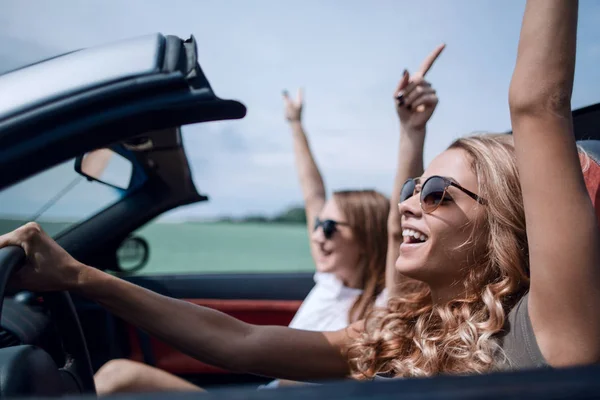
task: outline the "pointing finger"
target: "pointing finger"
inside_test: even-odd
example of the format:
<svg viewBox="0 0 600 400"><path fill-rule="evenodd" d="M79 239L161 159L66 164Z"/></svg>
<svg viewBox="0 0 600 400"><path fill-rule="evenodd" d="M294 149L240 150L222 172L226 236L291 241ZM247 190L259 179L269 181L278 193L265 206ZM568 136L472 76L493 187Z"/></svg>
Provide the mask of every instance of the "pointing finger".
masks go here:
<svg viewBox="0 0 600 400"><path fill-rule="evenodd" d="M422 77L424 77L433 65L444 49L446 45L443 43L435 48L427 57L423 62L416 74Z"/></svg>

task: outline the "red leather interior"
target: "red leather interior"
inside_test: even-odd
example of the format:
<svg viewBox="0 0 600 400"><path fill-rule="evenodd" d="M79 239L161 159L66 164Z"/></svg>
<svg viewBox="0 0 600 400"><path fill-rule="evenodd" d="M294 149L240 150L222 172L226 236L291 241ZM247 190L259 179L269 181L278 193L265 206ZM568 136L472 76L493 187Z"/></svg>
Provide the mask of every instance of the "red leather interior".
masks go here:
<svg viewBox="0 0 600 400"><path fill-rule="evenodd" d="M287 326L291 321L303 301L263 300L224 300L202 299L186 299L186 301L218 310L246 322L258 325L278 325ZM155 366L174 374L195 374L228 373L227 371L204 364L182 353L161 341L151 337L150 344L155 362ZM130 359L138 361L144 360L137 329L129 325L128 332L131 348Z"/></svg>
<svg viewBox="0 0 600 400"><path fill-rule="evenodd" d="M584 174L584 178L588 192L591 198L595 208L599 224L600 226L600 165L588 156L584 156L580 154L580 160L583 168Z"/></svg>

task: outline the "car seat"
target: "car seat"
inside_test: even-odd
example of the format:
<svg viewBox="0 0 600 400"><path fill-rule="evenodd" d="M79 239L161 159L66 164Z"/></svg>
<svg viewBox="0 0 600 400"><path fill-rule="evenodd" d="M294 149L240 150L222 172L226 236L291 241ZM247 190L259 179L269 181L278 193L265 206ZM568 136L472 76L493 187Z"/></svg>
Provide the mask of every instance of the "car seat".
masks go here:
<svg viewBox="0 0 600 400"><path fill-rule="evenodd" d="M580 157L585 183L589 194L592 200L600 226L600 140L583 140L577 142L578 146L587 154L587 157L580 153Z"/></svg>

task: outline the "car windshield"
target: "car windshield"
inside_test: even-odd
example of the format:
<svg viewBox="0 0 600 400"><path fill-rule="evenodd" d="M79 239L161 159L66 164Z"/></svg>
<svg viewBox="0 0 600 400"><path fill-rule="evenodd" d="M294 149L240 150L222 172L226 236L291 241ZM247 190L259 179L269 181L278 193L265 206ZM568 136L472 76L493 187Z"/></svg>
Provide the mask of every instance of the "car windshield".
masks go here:
<svg viewBox="0 0 600 400"><path fill-rule="evenodd" d="M79 223L118 201L122 196L122 191L95 181L89 181L74 170L74 159L70 160L39 173L0 192L0 235L8 232L30 221L37 221L49 235L54 236L71 226Z"/></svg>

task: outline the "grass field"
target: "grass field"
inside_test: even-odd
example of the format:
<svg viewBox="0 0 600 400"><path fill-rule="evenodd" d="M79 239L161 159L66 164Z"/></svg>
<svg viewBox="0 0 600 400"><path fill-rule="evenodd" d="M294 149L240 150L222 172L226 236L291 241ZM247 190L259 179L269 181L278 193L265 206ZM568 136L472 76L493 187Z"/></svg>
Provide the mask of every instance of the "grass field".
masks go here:
<svg viewBox="0 0 600 400"><path fill-rule="evenodd" d="M212 223L151 223L135 233L147 240L150 246L150 262L138 273L143 275L163 273L211 273L244 272L297 272L314 270L314 265L310 255L305 225ZM59 222L40 222L44 229L51 235L58 233L70 224ZM21 225L23 221L7 220L0 220L0 234L7 232Z"/></svg>

